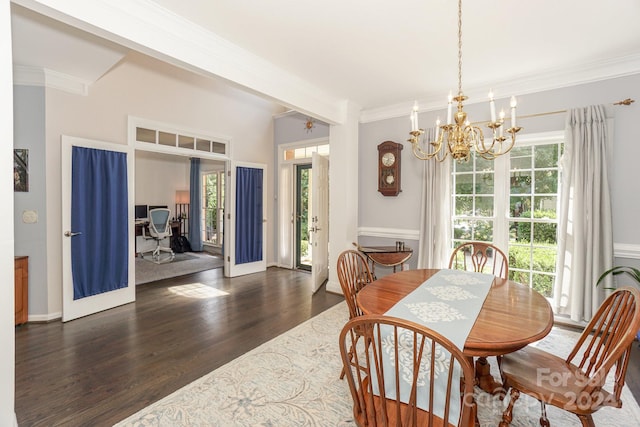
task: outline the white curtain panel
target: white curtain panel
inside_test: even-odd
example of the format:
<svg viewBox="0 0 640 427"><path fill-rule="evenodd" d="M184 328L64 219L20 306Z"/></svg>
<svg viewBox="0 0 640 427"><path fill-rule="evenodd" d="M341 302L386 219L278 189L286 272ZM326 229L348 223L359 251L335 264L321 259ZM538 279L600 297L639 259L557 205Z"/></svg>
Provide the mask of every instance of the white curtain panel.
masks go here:
<svg viewBox="0 0 640 427"><path fill-rule="evenodd" d="M557 314L570 316L572 321L589 321L605 298L605 286L595 287L596 282L601 273L613 266L612 222L608 168L610 158L607 123L604 106L600 105L568 110L565 135L565 150L560 162L562 185L559 211L561 215L559 219L558 242L557 277L554 289L554 308Z"/></svg>
<svg viewBox="0 0 640 427"><path fill-rule="evenodd" d="M423 177L422 186L420 230L417 268L447 268L451 250L450 239L451 218L450 205L451 160L449 156L445 161L439 162L434 159L423 161ZM425 129L425 139L432 142L435 137L435 128Z"/></svg>

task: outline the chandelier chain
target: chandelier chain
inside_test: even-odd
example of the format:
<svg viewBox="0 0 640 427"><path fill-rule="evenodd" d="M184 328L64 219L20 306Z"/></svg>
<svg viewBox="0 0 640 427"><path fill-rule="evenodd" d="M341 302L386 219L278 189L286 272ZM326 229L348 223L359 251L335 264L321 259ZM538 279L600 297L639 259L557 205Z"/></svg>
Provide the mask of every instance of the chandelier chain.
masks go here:
<svg viewBox="0 0 640 427"><path fill-rule="evenodd" d="M462 0L459 0L458 3L458 61L458 95L462 95Z"/></svg>

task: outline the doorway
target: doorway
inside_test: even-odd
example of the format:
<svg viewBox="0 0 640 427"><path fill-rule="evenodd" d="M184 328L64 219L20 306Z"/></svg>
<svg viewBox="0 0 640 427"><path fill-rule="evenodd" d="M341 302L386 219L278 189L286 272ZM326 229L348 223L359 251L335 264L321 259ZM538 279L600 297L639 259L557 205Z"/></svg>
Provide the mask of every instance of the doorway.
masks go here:
<svg viewBox="0 0 640 427"><path fill-rule="evenodd" d="M311 271L312 265L312 248L309 242L309 220L310 204L312 199L311 190L311 178L312 164L300 164L296 166L296 191L295 214L295 236L296 248L295 265L297 269Z"/></svg>

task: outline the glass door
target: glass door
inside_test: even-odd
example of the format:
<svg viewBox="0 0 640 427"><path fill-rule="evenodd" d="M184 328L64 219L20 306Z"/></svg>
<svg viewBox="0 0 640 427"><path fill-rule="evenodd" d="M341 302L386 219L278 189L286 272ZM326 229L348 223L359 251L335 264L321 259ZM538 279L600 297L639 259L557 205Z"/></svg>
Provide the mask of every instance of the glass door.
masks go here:
<svg viewBox="0 0 640 427"><path fill-rule="evenodd" d="M312 258L311 247L309 243L309 217L311 198L311 164L296 165L296 203L295 220L296 262L296 268L311 271L311 262Z"/></svg>
<svg viewBox="0 0 640 427"><path fill-rule="evenodd" d="M219 247L222 247L223 235L224 201L224 171L217 171L203 174L203 184L202 193L203 197L202 210L202 217L204 221L204 225L202 229L202 236L203 244Z"/></svg>

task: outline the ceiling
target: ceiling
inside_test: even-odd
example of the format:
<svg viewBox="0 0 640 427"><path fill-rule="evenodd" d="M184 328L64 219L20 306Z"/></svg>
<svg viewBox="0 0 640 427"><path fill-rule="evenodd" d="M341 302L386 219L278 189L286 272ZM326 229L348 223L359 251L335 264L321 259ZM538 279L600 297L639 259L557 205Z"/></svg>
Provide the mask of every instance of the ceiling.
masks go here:
<svg viewBox="0 0 640 427"><path fill-rule="evenodd" d="M155 0L158 5L178 14L326 91L337 99L348 99L367 111L421 100L444 106L448 92L457 88L457 2L453 0L325 0L321 2L306 0L217 0L213 1ZM640 72L640 1L558 0L519 1L513 0L467 0L463 5L463 52L462 63L463 91L470 96L484 96L492 88L497 98L571 85ZM47 68L92 83L124 57L128 49L39 15L13 4L14 65Z"/></svg>

